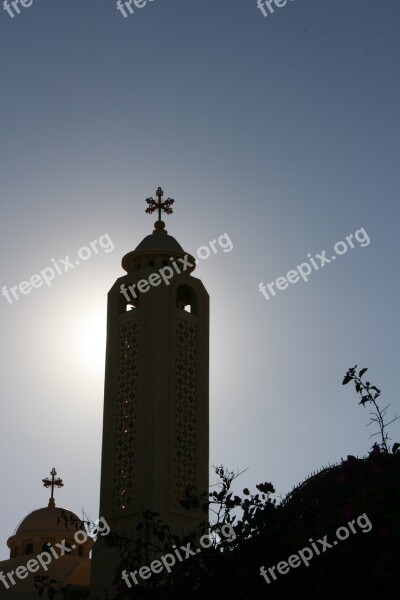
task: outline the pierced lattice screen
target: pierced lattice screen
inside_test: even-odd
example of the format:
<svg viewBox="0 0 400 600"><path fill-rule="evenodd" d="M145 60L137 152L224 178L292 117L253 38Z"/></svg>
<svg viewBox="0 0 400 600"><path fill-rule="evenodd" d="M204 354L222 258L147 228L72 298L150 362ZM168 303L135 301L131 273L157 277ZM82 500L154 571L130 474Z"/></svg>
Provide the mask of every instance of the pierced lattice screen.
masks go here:
<svg viewBox="0 0 400 600"><path fill-rule="evenodd" d="M174 490L174 496L177 506L179 506L179 500L185 496L186 488L195 486L196 480L197 429L196 424L196 377L197 355L197 319L192 316L181 314L177 317L176 345L176 403L175 426L174 455L174 473L175 477Z"/></svg>
<svg viewBox="0 0 400 600"><path fill-rule="evenodd" d="M139 322L138 317L120 324L118 344L117 389L116 399L114 467L113 486L113 510L121 510L133 508L134 498L134 487L136 455L136 409L137 399Z"/></svg>

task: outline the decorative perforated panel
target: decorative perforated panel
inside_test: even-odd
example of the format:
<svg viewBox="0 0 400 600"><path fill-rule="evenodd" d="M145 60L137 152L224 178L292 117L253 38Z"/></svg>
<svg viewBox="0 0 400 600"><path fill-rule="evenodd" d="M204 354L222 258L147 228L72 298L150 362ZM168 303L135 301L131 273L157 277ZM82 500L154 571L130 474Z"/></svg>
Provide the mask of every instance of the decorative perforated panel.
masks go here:
<svg viewBox="0 0 400 600"><path fill-rule="evenodd" d="M137 400L139 320L136 316L132 319L121 323L119 329L117 365L117 387L115 411L115 440L113 486L113 510L122 510L132 508L134 501L134 487L136 455L136 410Z"/></svg>
<svg viewBox="0 0 400 600"><path fill-rule="evenodd" d="M196 483L196 462L197 440L196 415L196 377L197 355L197 318L178 311L177 316L176 347L176 404L175 427L174 464L175 481L174 486L174 497L177 507L179 502L185 495L187 487L194 487Z"/></svg>

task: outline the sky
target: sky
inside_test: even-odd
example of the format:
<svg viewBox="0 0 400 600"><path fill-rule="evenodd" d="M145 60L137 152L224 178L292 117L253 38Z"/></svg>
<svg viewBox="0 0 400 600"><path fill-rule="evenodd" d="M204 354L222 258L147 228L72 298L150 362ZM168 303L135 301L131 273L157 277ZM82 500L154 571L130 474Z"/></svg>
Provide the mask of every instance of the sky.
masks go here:
<svg viewBox="0 0 400 600"><path fill-rule="evenodd" d="M399 48L400 4L395 0L291 0L273 12L251 0L154 0L124 17L113 0L33 0L32 5L7 12L0 2L1 128L0 142L1 362L0 478L1 482L0 559L8 558L7 540L26 513L46 505L49 495L40 482L54 466L66 485L55 494L57 504L94 519L98 517L107 293L122 272L121 258L153 230L154 216L145 215L146 201L160 185L175 200L174 214L166 218L168 232L191 254L225 233L232 242L231 252L220 251L199 262L195 272L210 293L210 464L244 471L234 491L270 480L282 497L312 472L351 454L364 456L371 446L368 410L359 405L353 388L340 385L346 370L352 366L369 367L369 380L381 388L391 414L400 413L397 385L399 322ZM53 271L54 279L35 288L21 284L39 273ZM389 430L395 442L400 439L400 425L395 423ZM18 301L9 290L21 285L25 293L16 290Z"/></svg>

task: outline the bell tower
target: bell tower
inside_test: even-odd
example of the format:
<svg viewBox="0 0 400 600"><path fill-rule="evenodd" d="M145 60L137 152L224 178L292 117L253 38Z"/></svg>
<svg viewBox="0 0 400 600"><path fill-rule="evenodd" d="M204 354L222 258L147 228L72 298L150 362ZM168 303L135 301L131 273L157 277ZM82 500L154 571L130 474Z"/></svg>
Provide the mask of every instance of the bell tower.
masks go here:
<svg viewBox="0 0 400 600"><path fill-rule="evenodd" d="M143 239L136 249L123 257L122 266L126 273L115 282L108 295L107 337L100 501L100 515L106 519L112 532L134 538L136 524L145 510L157 511L176 534L186 534L207 518L204 514L187 510L179 504L189 486L203 493L208 491L209 461L209 296L202 282L192 275L196 262L165 229L160 213L172 214L173 199L162 202L163 192L159 187L156 193L158 201L148 198L148 213L159 211L154 231ZM111 589L120 558L99 543L94 548L92 570L91 599L99 595L106 585Z"/></svg>

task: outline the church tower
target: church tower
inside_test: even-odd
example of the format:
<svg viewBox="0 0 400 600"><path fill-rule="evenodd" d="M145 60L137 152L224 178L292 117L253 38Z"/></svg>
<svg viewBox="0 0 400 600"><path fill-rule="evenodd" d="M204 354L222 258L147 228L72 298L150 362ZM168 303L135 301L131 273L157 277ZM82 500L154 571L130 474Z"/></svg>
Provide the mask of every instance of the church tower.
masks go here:
<svg viewBox="0 0 400 600"><path fill-rule="evenodd" d="M207 518L204 514L187 510L179 504L189 486L202 493L208 491L209 459L209 296L202 282L192 275L196 260L184 251L175 238L169 235L161 218L161 212L172 213L172 198L162 201L163 191L159 187L156 193L158 201L148 198L148 213L159 211L154 231L143 239L136 249L123 257L122 266L126 273L115 282L108 295L107 338L100 503L100 512L115 533L134 538L136 524L145 510L157 511L175 534L186 534ZM111 589L120 557L96 543L93 554L91 597L95 598L106 585Z"/></svg>

